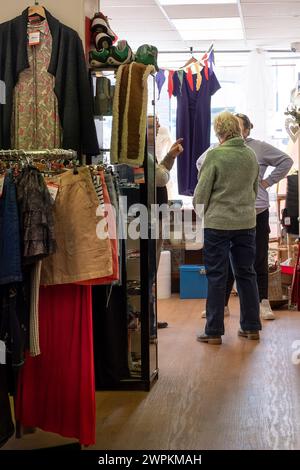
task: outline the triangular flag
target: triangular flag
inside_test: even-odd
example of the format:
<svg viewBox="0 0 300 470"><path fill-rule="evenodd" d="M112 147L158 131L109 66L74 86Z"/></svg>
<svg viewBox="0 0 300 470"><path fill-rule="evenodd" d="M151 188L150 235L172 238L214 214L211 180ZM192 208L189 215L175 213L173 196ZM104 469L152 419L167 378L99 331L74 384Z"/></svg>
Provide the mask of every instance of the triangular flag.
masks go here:
<svg viewBox="0 0 300 470"><path fill-rule="evenodd" d="M204 71L206 79L207 81L209 78L209 73L208 60L206 60L208 59L204 60L205 68L204 66Z"/></svg>
<svg viewBox="0 0 300 470"><path fill-rule="evenodd" d="M183 80L184 74L184 70L178 70L177 73L178 78L180 85L180 94L182 90Z"/></svg>
<svg viewBox="0 0 300 470"><path fill-rule="evenodd" d="M213 72L213 65L215 62L214 55L214 51L212 50L209 56L209 62L210 66L209 71L209 75L211 76Z"/></svg>
<svg viewBox="0 0 300 470"><path fill-rule="evenodd" d="M173 77L175 72L172 70L169 71L168 82L168 90L169 98L171 98L173 93L174 88Z"/></svg>
<svg viewBox="0 0 300 470"><path fill-rule="evenodd" d="M165 71L161 69L159 69L158 73L157 73L155 78L158 90L158 99L160 99L160 96L162 88L166 80L165 73Z"/></svg>
<svg viewBox="0 0 300 470"><path fill-rule="evenodd" d="M196 84L196 89L198 92L201 86L202 81L201 70L199 63L195 63L194 66L196 70L197 75Z"/></svg>
<svg viewBox="0 0 300 470"><path fill-rule="evenodd" d="M191 90L194 91L193 77L192 70L189 66L189 68L187 70L186 78L190 87Z"/></svg>

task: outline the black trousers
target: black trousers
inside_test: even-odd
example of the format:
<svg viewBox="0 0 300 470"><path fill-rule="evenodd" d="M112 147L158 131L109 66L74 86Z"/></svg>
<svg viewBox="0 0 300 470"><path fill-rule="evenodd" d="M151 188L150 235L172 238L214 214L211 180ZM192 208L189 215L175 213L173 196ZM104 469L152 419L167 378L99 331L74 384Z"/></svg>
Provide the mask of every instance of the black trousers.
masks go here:
<svg viewBox="0 0 300 470"><path fill-rule="evenodd" d="M208 284L208 292L206 306L206 320L205 333L208 335L224 335L224 302L229 261L229 254L234 267L239 294L240 306L240 325L243 330L256 331L261 329L259 314L259 301L255 270L253 265L255 258L255 228L242 230L217 230L205 228L204 233L204 259Z"/></svg>
<svg viewBox="0 0 300 470"><path fill-rule="evenodd" d="M256 255L254 267L256 272L259 295L259 300L266 299L268 298L268 258L269 236L270 231L269 222L269 210L265 210L265 211L257 215L256 220ZM234 281L234 276L231 265L229 262L225 302L226 307L228 304Z"/></svg>

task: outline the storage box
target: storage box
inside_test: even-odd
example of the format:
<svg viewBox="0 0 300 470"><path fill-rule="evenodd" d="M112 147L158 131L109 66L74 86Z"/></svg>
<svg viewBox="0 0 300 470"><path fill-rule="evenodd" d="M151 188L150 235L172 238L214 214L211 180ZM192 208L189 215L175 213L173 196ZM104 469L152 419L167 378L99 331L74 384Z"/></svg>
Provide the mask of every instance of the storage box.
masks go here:
<svg viewBox="0 0 300 470"><path fill-rule="evenodd" d="M276 270L276 271L268 273L268 299L271 301L279 301L283 300L282 284L281 279L281 272L280 268Z"/></svg>
<svg viewBox="0 0 300 470"><path fill-rule="evenodd" d="M207 280L205 270L205 266L201 265L181 265L180 268L180 299L188 299L207 298Z"/></svg>

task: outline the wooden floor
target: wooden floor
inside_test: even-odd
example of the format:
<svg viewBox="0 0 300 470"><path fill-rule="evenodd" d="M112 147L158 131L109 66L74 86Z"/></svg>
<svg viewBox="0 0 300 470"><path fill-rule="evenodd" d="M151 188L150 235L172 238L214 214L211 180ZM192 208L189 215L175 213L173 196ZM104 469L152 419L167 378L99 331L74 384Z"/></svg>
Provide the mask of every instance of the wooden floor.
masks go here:
<svg viewBox="0 0 300 470"><path fill-rule="evenodd" d="M156 449L300 449L300 365L293 364L293 342L298 340L300 354L300 312L276 311L276 321L264 321L260 342L252 341L237 337L239 304L237 298L230 300L231 316L224 321L226 331L221 347L198 343L195 339L196 332L204 328L205 321L199 317L205 302L198 300L181 300L175 295L171 300L159 301L159 320L169 321L169 328L159 331L159 359L160 373L159 380L150 393L140 392L102 392L97 394L97 442L94 448L99 450ZM11 440L5 448L28 448L47 442L47 436L42 432L35 436L27 436L21 441Z"/></svg>

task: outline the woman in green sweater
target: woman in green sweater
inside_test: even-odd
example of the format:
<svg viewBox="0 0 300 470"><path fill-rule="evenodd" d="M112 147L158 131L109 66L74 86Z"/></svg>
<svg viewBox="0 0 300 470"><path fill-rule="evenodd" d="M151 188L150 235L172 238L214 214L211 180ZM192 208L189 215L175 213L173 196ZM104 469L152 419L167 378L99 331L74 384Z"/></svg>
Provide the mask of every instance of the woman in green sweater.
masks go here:
<svg viewBox="0 0 300 470"><path fill-rule="evenodd" d="M259 315L259 298L255 271L253 266L255 258L255 231L256 221L255 202L257 193L259 169L255 154L245 143L240 133L239 121L230 112L224 112L217 116L214 122L214 128L220 143L218 147L209 151L202 167L199 180L194 195L194 206L196 211L200 213L198 205L204 205L204 258L206 267L208 283L208 294L206 308L206 323L205 332L196 338L201 342L206 342L212 344L221 344L224 331L224 306L229 256L234 267L239 295L241 313L239 335L249 339L259 339L259 331L261 327Z"/></svg>

